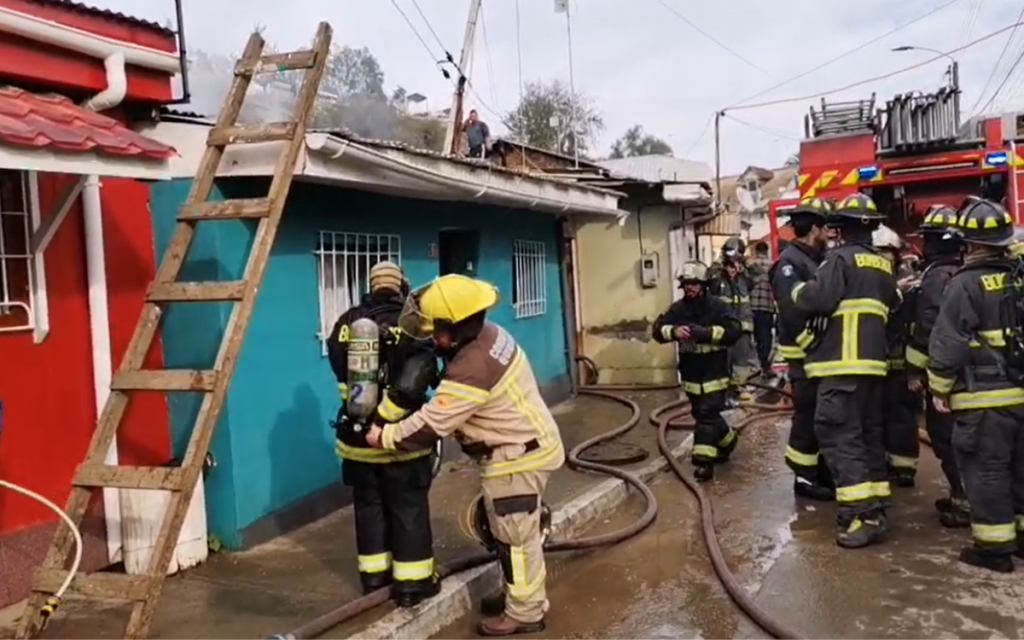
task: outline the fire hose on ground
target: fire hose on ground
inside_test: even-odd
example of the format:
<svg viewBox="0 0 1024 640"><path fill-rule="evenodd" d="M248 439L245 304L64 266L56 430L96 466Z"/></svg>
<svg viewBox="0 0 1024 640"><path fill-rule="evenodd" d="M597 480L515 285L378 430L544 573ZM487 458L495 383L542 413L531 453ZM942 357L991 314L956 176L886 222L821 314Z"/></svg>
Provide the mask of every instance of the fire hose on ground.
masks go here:
<svg viewBox="0 0 1024 640"><path fill-rule="evenodd" d="M642 515L631 524L615 531L573 540L548 541L544 547L547 552L579 551L616 544L640 534L655 521L658 511L656 497L644 481L630 472L617 467L581 458L583 452L597 445L617 439L635 428L640 423L641 411L637 402L613 392L644 392L679 389L679 385L587 385L579 388L580 394L607 399L624 405L631 410L631 417L620 426L579 443L567 453L567 462L572 469L599 473L618 478L637 490L645 501L646 507ZM682 397L651 411L650 420L658 429L658 444L661 454L667 458L674 472L687 486L699 502L704 536L715 572L732 599L754 623L779 640L799 640L804 637L774 619L759 607L729 569L717 540L711 502L701 486L688 473L683 463L673 457L667 438L667 430L692 428L693 422L689 415L689 401ZM383 588L348 602L311 620L288 632L271 637L275 639L304 640L316 638L328 631L390 600L389 589ZM494 562L496 558L492 553L484 552L439 566L438 575L440 579ZM733 428L741 429L756 421L786 415L790 412L775 405L743 402L740 407L761 411L742 420ZM748 382L753 386L784 395L789 393L774 387Z"/></svg>

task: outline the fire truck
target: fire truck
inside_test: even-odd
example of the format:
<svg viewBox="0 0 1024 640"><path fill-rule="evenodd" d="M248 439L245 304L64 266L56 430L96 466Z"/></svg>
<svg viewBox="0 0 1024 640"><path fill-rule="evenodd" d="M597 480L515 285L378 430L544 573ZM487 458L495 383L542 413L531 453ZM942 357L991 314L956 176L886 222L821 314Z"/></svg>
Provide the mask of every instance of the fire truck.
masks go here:
<svg viewBox="0 0 1024 640"><path fill-rule="evenodd" d="M1017 143L1024 143L1024 113L975 118L962 123L957 69L955 63L949 70L950 83L931 94L914 93L898 94L877 107L874 93L869 99L849 102L821 102L820 109L811 108L805 119L804 140L800 143L798 183L800 198L815 196L838 200L858 191L870 196L887 216L889 226L903 235L917 227L923 214L933 203L958 207L967 196L974 195L1001 201L1020 225L1023 221L1024 160L1017 152ZM769 202L769 216L773 254L778 255L780 228L786 212L799 202L794 199Z"/></svg>

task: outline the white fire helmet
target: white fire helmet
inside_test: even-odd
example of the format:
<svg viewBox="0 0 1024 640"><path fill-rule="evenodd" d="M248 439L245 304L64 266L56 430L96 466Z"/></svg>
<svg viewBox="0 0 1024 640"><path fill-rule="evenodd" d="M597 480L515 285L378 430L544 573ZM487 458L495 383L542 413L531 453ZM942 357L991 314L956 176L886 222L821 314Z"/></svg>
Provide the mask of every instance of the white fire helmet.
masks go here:
<svg viewBox="0 0 1024 640"><path fill-rule="evenodd" d="M896 232L886 225L880 225L872 234L872 244L875 248L882 249L887 249L895 251L900 251L903 245L901 238Z"/></svg>

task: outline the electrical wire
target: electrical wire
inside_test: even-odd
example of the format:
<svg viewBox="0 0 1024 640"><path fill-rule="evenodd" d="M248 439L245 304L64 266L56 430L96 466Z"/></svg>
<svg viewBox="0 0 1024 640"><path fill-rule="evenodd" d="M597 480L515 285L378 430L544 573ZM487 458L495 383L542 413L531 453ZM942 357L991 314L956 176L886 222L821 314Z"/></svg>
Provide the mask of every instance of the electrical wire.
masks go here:
<svg viewBox="0 0 1024 640"><path fill-rule="evenodd" d="M1003 80L989 99L979 111L979 113L986 111L990 107L1001 92L1018 67L1024 59L1024 46L1022 46L1020 53L1008 71Z"/></svg>
<svg viewBox="0 0 1024 640"><path fill-rule="evenodd" d="M450 56L450 54L429 20L419 5L417 0L411 0L412 4L434 38L446 55Z"/></svg>
<svg viewBox="0 0 1024 640"><path fill-rule="evenodd" d="M980 12L981 0L971 0L969 5L962 25L960 37L957 44L963 45L968 39L975 25Z"/></svg>
<svg viewBox="0 0 1024 640"><path fill-rule="evenodd" d="M722 112L744 110L789 103L805 101L829 95L900 75L913 70L918 69L946 57L951 54L959 52L978 45L1022 24L1021 22L1014 22L969 43L951 50L941 55L936 56L915 64L849 84L838 88L797 97L785 98L757 103L740 105L724 108Z"/></svg>
<svg viewBox="0 0 1024 640"><path fill-rule="evenodd" d="M391 3L403 18L423 47L428 53L433 61L437 64L438 58L434 52L420 33L405 11L401 7L396 0L390 0Z"/></svg>
<svg viewBox="0 0 1024 640"><path fill-rule="evenodd" d="M715 117L711 115L705 123L700 133L697 137L687 148L682 155L687 156L693 151L704 138L708 132Z"/></svg>
<svg viewBox="0 0 1024 640"><path fill-rule="evenodd" d="M56 514L68 527L74 540L74 552L71 565L65 578L53 596L49 598L43 611L43 620L48 619L62 602L64 596L78 572L80 567L83 553L83 541L79 528L71 518L57 505L43 496L26 488L4 480L0 480L0 486L37 502Z"/></svg>
<svg viewBox="0 0 1024 640"><path fill-rule="evenodd" d="M978 97L970 111L975 114L978 112L977 108L998 72L999 68L1011 45L1017 32L1016 26L1010 33L998 58L993 66L992 70L978 96ZM1017 18L1018 22L1024 21L1024 6Z"/></svg>
<svg viewBox="0 0 1024 640"><path fill-rule="evenodd" d="M496 91L496 77L493 71L491 51L489 45L489 40L484 11L483 4L481 4L480 17L484 49L485 69L487 74L491 100L500 108L500 101L497 96Z"/></svg>
<svg viewBox="0 0 1024 640"><path fill-rule="evenodd" d="M752 129L769 135L778 138L796 142L800 142L801 139L785 133L765 127L761 125L757 125L735 117L730 114L725 116L729 119Z"/></svg>
<svg viewBox="0 0 1024 640"><path fill-rule="evenodd" d="M516 39L517 53L518 75L520 101L521 103L525 95L523 72L522 45L521 36L520 0L515 0L515 17Z"/></svg>
<svg viewBox="0 0 1024 640"><path fill-rule="evenodd" d="M792 83L863 50L872 45L945 9L963 0L950 0L913 19L901 24L886 32L856 47L823 62L786 80L773 85L734 104L734 107L767 94Z"/></svg>
<svg viewBox="0 0 1024 640"><path fill-rule="evenodd" d="M752 68L760 72L770 76L770 73L716 38L692 21L666 2L666 0L654 0L659 4L700 34L736 58Z"/></svg>

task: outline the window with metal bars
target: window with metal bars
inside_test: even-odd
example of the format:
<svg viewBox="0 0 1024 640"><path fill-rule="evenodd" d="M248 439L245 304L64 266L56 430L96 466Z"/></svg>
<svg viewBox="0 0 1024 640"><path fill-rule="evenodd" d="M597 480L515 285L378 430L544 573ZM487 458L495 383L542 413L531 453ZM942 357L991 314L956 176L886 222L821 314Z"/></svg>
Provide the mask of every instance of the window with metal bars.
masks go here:
<svg viewBox="0 0 1024 640"><path fill-rule="evenodd" d="M356 305L369 290L369 269L378 262L389 261L401 265L401 237L397 235L321 231L315 252L318 268L318 283L320 310L320 328L318 336L322 347L322 355L326 356L326 341L338 317L350 308Z"/></svg>
<svg viewBox="0 0 1024 640"><path fill-rule="evenodd" d="M546 248L542 241L513 240L513 304L516 318L526 318L544 315L546 311Z"/></svg>
<svg viewBox="0 0 1024 640"><path fill-rule="evenodd" d="M33 258L30 249L30 243L33 221L32 209L35 201L30 195L28 174L24 172L0 169L0 332L33 330L36 324L34 287Z"/></svg>

